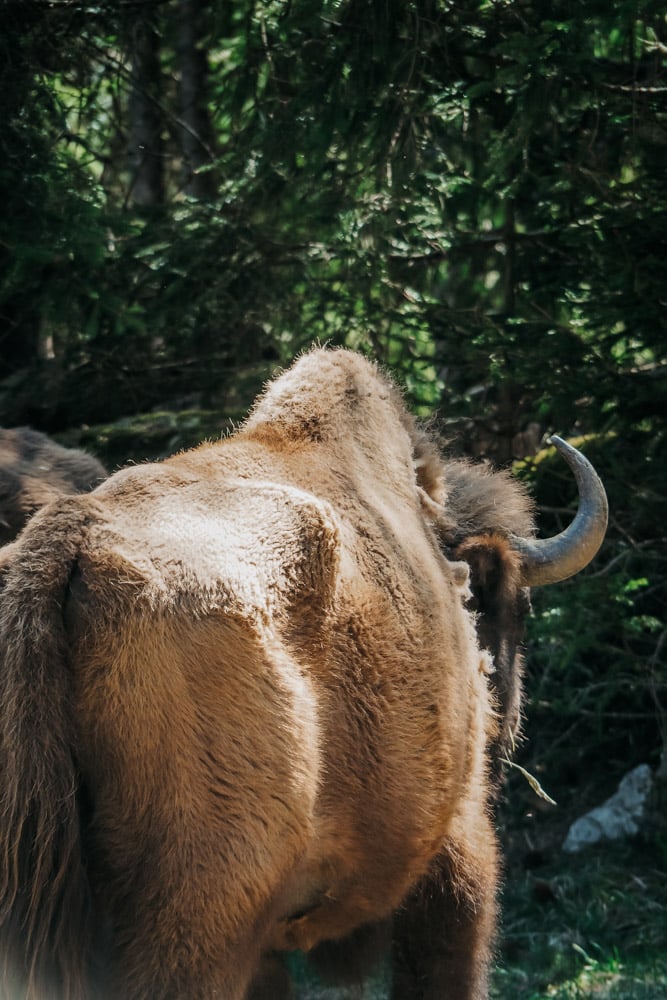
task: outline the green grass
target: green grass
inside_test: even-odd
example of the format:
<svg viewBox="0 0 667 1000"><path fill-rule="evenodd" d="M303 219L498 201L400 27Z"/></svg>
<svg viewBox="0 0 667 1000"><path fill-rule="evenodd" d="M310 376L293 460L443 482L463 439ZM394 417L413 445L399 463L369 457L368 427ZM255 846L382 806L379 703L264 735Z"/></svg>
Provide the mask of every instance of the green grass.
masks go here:
<svg viewBox="0 0 667 1000"><path fill-rule="evenodd" d="M630 845L589 850L573 857L559 853L547 867L508 877L504 894L499 963L494 978L494 1000L584 1000L589 997L601 1000L667 1000L667 877L660 843Z"/></svg>
<svg viewBox="0 0 667 1000"><path fill-rule="evenodd" d="M529 983L531 973L526 973L524 985L518 989L516 972L505 981L502 970L497 976L495 996L521 998L525 1000L587 1000L592 997L598 1000L663 1000L667 995L667 961L652 958L623 961L617 956L598 959L588 955L582 950L579 956L582 964L580 971L558 983L552 983L537 989Z"/></svg>

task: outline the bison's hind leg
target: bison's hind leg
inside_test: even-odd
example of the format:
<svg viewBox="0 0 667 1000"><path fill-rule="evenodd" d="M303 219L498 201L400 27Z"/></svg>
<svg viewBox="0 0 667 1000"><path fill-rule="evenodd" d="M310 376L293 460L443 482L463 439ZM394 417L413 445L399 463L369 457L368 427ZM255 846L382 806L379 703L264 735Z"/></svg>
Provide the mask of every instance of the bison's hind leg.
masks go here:
<svg viewBox="0 0 667 1000"><path fill-rule="evenodd" d="M269 953L265 955L246 995L245 1000L294 1000L295 996L289 971L280 954Z"/></svg>
<svg viewBox="0 0 667 1000"><path fill-rule="evenodd" d="M488 974L492 951L496 911L497 856L494 832L485 816L474 831L473 838L449 839L427 875L403 904L394 919L392 950L392 999L397 1000L483 1000L488 996Z"/></svg>

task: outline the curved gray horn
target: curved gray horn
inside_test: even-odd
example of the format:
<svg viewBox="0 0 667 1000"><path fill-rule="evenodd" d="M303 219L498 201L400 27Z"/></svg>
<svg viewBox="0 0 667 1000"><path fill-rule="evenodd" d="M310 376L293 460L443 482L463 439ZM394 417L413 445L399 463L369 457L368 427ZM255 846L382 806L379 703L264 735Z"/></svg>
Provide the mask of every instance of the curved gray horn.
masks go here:
<svg viewBox="0 0 667 1000"><path fill-rule="evenodd" d="M606 532L608 517L608 506L606 494L602 483L590 462L575 448L555 435L549 439L573 471L579 491L579 507L573 520L565 530L556 536L546 539L529 539L513 536L511 542L513 549L521 553L523 560L522 582L524 586L532 587L559 582L573 576L590 563L600 547Z"/></svg>

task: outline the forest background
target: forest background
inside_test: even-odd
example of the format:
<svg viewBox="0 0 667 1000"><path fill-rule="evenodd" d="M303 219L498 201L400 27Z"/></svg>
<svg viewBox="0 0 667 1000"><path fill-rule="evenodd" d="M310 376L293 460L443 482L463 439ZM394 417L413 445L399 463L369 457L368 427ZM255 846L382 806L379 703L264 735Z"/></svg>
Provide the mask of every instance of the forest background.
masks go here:
<svg viewBox="0 0 667 1000"><path fill-rule="evenodd" d="M248 0L121 0L105 2L2 0L0 18L0 425L28 424L95 452L110 466L162 455L214 435L242 417L266 377L315 341L344 345L372 355L397 375L416 414L435 417L450 450L512 467L532 484L545 533L567 524L576 502L570 476L542 442L552 430L578 443L595 463L608 489L612 518L607 542L588 572L535 595L529 634L525 740L516 758L560 803L546 806L517 771L509 771L500 832L509 856L496 991L498 997L667 997L667 832L657 810L640 840L572 859L559 851L569 821L613 792L620 778L639 762L667 772L666 590L667 408L667 19L663 2L651 0ZM304 996L326 995L306 982Z"/></svg>

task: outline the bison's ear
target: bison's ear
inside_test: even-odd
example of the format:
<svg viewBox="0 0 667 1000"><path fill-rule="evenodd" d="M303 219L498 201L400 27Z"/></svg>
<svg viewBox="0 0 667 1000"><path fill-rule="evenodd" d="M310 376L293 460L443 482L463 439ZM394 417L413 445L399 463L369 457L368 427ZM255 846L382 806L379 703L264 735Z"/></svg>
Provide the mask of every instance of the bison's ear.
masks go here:
<svg viewBox="0 0 667 1000"><path fill-rule="evenodd" d="M483 616L504 617L510 609L514 610L518 594L522 590L521 577L521 556L513 550L508 539L498 534L471 535L456 547L452 555L456 560L464 561L470 566L470 580L475 610Z"/></svg>

